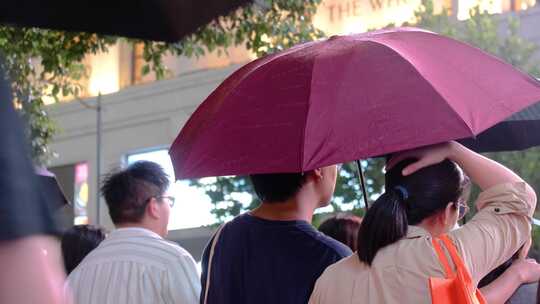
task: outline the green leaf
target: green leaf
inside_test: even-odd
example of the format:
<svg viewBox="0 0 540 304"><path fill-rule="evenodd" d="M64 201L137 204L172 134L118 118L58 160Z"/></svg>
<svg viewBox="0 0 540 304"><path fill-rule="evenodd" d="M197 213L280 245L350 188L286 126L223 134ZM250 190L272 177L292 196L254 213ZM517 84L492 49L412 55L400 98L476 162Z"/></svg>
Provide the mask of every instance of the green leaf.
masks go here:
<svg viewBox="0 0 540 304"><path fill-rule="evenodd" d="M147 64L145 64L142 68L142 73L143 77L144 75L148 75L150 72L150 66Z"/></svg>

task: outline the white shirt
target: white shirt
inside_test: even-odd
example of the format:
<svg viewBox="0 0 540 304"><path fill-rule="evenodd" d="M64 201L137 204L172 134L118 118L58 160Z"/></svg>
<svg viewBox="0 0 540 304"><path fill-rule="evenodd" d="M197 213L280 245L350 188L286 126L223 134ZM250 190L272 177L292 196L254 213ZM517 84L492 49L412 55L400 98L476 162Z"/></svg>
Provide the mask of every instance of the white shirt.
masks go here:
<svg viewBox="0 0 540 304"><path fill-rule="evenodd" d="M122 228L114 231L72 271L68 278L67 285L71 290L75 304L117 304L176 303L199 304L200 281L194 260L188 252L179 246L162 238L154 232L141 228Z"/></svg>

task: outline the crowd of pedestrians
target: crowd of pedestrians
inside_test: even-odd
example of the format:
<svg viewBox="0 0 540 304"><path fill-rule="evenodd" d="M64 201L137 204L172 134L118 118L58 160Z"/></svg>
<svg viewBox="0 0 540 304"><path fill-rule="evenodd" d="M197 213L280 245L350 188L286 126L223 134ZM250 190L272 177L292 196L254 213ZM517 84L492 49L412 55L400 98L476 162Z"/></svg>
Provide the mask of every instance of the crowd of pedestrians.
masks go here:
<svg viewBox="0 0 540 304"><path fill-rule="evenodd" d="M511 170L454 142L404 152L393 156L386 166L385 191L361 219L352 215L340 214L324 221L316 231L311 222L315 209L328 205L332 197L338 172L335 165L300 173L258 174L249 177L260 202L259 206L220 226L210 240L202 256L202 275L198 273L194 259L185 249L165 239L173 198L167 193L168 179L161 167L151 162L137 162L122 170L113 172L103 181L102 192L116 229L108 234L96 227L76 227L66 233L62 246L68 277L65 290L76 304L107 303L311 303L462 303L466 297L480 303L536 303L540 265L526 257L530 244L530 220L536 204L536 195L530 186ZM473 183L482 190L475 204L478 211L466 224L459 226L458 222L468 210L467 200ZM466 288L457 292L456 284Z"/></svg>

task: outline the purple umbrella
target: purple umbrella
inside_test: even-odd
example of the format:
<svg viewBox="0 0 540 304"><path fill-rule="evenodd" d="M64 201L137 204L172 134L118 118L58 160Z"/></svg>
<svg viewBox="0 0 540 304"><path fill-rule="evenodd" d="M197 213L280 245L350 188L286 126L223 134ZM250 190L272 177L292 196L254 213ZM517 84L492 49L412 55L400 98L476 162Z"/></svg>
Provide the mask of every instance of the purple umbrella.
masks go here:
<svg viewBox="0 0 540 304"><path fill-rule="evenodd" d="M500 60L464 43L413 27L365 34L332 37L326 40L302 44L285 51L253 61L237 71L227 79L202 103L183 128L170 150L177 178L195 178L208 176L241 175L257 173L302 172L328 165L362 159L417 147L476 135L540 99L540 83Z"/></svg>

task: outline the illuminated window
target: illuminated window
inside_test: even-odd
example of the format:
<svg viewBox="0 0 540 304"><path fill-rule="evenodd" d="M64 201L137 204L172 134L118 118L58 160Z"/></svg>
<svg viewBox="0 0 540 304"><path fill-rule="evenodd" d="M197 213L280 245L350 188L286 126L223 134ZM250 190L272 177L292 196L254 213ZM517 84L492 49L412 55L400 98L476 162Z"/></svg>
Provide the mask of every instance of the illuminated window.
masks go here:
<svg viewBox="0 0 540 304"><path fill-rule="evenodd" d="M400 25L406 22L410 22L414 21L415 12L421 4L421 0L324 0L320 5L314 18L314 25L329 34L343 34L358 33L386 26L392 23L396 25ZM437 3L441 0L436 0Z"/></svg>
<svg viewBox="0 0 540 304"><path fill-rule="evenodd" d="M491 14L502 13L503 11L503 0L459 0L458 9L458 13L457 18L460 20L464 20L470 18L470 10L478 6L481 11L486 11Z"/></svg>
<svg viewBox="0 0 540 304"><path fill-rule="evenodd" d="M320 5L314 17L314 25L330 35L339 34L343 34L358 33L380 28L393 24L398 26L406 22L414 22L415 11L421 6L421 0L323 0ZM459 20L469 19L470 10L478 5L481 9L493 14L511 11L516 11L525 10L534 6L537 0L433 0L434 12L440 12L444 8L452 14L456 14ZM457 7L453 6L457 3Z"/></svg>
<svg viewBox="0 0 540 304"><path fill-rule="evenodd" d="M469 13L472 8L479 6L482 11L486 11L492 14L501 13L512 11L519 11L526 10L536 5L536 0L459 0L459 4L458 19L463 20L469 18L470 14Z"/></svg>
<svg viewBox="0 0 540 304"><path fill-rule="evenodd" d="M189 185L188 181L175 181L172 163L166 149L159 149L146 152L131 154L127 156L127 163L131 164L134 162L143 160L155 162L159 164L169 176L171 184L169 191L175 196L175 204L171 211L171 217L169 223L169 230L198 227L215 223L217 218L210 212L213 206L209 198L202 189Z"/></svg>
<svg viewBox="0 0 540 304"><path fill-rule="evenodd" d="M447 13L449 13L451 16L454 12L452 11L456 9L453 6L453 0L444 0L439 4L442 6L436 5L435 6L435 12L437 13L441 11L443 10L441 9L446 9ZM435 4L437 4L436 2Z"/></svg>
<svg viewBox="0 0 540 304"><path fill-rule="evenodd" d="M117 92L120 88L120 49L117 43L116 45L109 46L107 52L101 52L97 54L92 54L88 56L88 60L90 69L90 75L88 87L88 90L91 96L97 96L99 93L106 94Z"/></svg>
<svg viewBox="0 0 540 304"><path fill-rule="evenodd" d="M519 11L526 10L535 6L536 4L536 0L510 0L511 5L511 10L514 11Z"/></svg>

